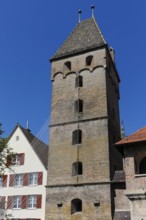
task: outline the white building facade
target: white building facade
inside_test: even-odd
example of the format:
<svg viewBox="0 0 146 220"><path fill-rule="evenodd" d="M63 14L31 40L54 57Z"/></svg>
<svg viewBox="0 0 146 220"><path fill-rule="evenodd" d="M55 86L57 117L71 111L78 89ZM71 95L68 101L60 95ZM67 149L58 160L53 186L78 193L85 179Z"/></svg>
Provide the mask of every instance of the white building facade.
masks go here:
<svg viewBox="0 0 146 220"><path fill-rule="evenodd" d="M28 220L45 220L45 210L46 190L45 186L47 181L47 162L48 146L44 143L31 134L30 130L22 128L20 125L17 125L10 137L8 144L12 150L13 156L8 159L7 164L12 163L11 168L6 170L5 175L0 177L0 219L6 219L21 220L19 219Z"/></svg>

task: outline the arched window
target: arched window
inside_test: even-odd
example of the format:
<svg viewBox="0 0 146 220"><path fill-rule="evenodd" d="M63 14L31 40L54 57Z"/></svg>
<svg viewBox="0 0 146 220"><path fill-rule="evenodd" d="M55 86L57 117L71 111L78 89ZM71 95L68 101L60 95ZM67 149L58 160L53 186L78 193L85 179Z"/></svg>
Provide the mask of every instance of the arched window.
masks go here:
<svg viewBox="0 0 146 220"><path fill-rule="evenodd" d="M139 174L146 174L146 157L144 157L141 161L139 165Z"/></svg>
<svg viewBox="0 0 146 220"><path fill-rule="evenodd" d="M68 61L64 63L65 69L69 71L71 71L71 63L72 62Z"/></svg>
<svg viewBox="0 0 146 220"><path fill-rule="evenodd" d="M74 162L72 165L72 176L82 175L83 171L82 164L82 162Z"/></svg>
<svg viewBox="0 0 146 220"><path fill-rule="evenodd" d="M71 214L73 214L77 212L82 212L82 200L75 198L77 199L73 199L71 202Z"/></svg>
<svg viewBox="0 0 146 220"><path fill-rule="evenodd" d="M75 106L74 104L75 109L75 113L79 113L83 112L83 100L79 99L75 101Z"/></svg>
<svg viewBox="0 0 146 220"><path fill-rule="evenodd" d="M77 75L75 82L75 86L76 88L81 87L83 87L83 77L79 75L78 77Z"/></svg>
<svg viewBox="0 0 146 220"><path fill-rule="evenodd" d="M93 60L93 56L89 55L91 56L86 57L86 66L90 66L91 65Z"/></svg>
<svg viewBox="0 0 146 220"><path fill-rule="evenodd" d="M82 130L78 129L76 130L74 130L72 134L72 145L81 144L82 140Z"/></svg>

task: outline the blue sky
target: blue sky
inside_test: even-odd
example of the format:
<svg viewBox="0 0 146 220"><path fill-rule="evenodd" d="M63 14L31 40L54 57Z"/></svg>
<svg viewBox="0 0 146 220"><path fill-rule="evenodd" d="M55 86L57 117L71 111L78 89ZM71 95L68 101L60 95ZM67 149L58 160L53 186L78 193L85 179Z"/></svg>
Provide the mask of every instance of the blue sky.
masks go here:
<svg viewBox="0 0 146 220"><path fill-rule="evenodd" d="M47 0L0 0L0 94L1 92L0 120L3 124L3 128L5 131L5 136L9 134L18 122L25 127L28 119L30 123L30 128L35 135L50 116L51 94L51 89L50 72L51 68L49 60L69 34L77 23L78 19L77 11L82 8L82 20L91 17L91 12L90 8L91 4L95 4L95 17L104 36L109 45L115 49L116 55L116 65L121 79L120 92L120 119L124 120L126 133L128 135L140 128L146 125L145 115L146 111L145 93L146 89L145 83L146 79L146 72L145 68L146 58L146 46L145 42L146 38L146 0L124 0L120 1L114 0L95 1L85 0L87 1L75 0L71 1L67 0L55 0L51 1Z"/></svg>

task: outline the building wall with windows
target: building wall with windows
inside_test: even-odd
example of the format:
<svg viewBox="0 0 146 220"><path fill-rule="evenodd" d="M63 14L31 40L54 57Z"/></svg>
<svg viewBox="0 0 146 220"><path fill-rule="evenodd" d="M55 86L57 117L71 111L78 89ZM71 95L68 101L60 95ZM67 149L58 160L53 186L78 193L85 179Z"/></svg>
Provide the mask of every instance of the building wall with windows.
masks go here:
<svg viewBox="0 0 146 220"><path fill-rule="evenodd" d="M50 127L49 162L46 202L46 220L54 220L58 219L69 220L79 220L92 219L109 220L113 219L114 208L113 199L114 195L113 190L113 186L111 182L113 175L115 165L117 169L122 169L122 158L118 151L114 149L113 142L120 140L120 125L118 104L119 98L119 84L120 80L108 48L104 39L95 20L93 18L82 21L78 24L70 35L51 60L52 64L51 79L52 77L52 99Z"/></svg>
<svg viewBox="0 0 146 220"><path fill-rule="evenodd" d="M46 157L48 149L46 145L42 142L33 136L28 129L25 129L18 125L17 125L12 134L8 143L9 147L12 149L13 155L7 157L8 161L7 161L9 166L11 163L10 169L7 169L4 176L0 176L0 197L3 202L1 206L0 219L3 218L3 213L10 219L37 219L44 220L45 211L45 207L46 191L45 187L47 179L47 175L46 164L41 158Z"/></svg>
<svg viewBox="0 0 146 220"><path fill-rule="evenodd" d="M125 177L126 187L124 191L122 193L126 195L129 205L130 203L130 207L131 219L134 220L145 220L146 218L146 127L145 127L135 132L131 135L123 139L117 143L116 144L117 148L122 152L123 152L124 159L124 163Z"/></svg>

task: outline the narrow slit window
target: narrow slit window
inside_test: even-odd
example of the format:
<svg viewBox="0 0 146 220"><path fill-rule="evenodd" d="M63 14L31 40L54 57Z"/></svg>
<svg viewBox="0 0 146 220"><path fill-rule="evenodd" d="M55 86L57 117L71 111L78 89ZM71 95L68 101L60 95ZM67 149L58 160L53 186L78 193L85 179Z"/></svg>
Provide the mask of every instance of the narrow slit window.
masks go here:
<svg viewBox="0 0 146 220"><path fill-rule="evenodd" d="M73 199L71 202L71 214L73 214L77 212L82 212L82 200L78 199Z"/></svg>
<svg viewBox="0 0 146 220"><path fill-rule="evenodd" d="M77 75L75 82L75 86L76 88L81 87L83 87L83 77L79 75L78 77Z"/></svg>
<svg viewBox="0 0 146 220"><path fill-rule="evenodd" d="M79 99L75 101L75 113L82 113L83 111L83 100Z"/></svg>
<svg viewBox="0 0 146 220"><path fill-rule="evenodd" d="M74 162L72 165L72 176L82 175L83 173L83 171L82 162Z"/></svg>
<svg viewBox="0 0 146 220"><path fill-rule="evenodd" d="M141 161L139 165L139 174L146 174L146 157L144 157Z"/></svg>
<svg viewBox="0 0 146 220"><path fill-rule="evenodd" d="M78 129L76 130L74 130L72 134L72 143L73 145L80 144L81 144L82 140L82 130Z"/></svg>
<svg viewBox="0 0 146 220"><path fill-rule="evenodd" d="M94 56L89 56L87 57L86 58L86 66L88 66L92 65L93 57Z"/></svg>

